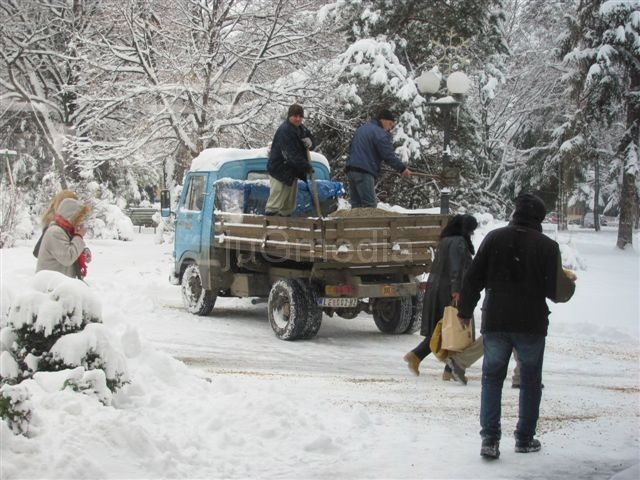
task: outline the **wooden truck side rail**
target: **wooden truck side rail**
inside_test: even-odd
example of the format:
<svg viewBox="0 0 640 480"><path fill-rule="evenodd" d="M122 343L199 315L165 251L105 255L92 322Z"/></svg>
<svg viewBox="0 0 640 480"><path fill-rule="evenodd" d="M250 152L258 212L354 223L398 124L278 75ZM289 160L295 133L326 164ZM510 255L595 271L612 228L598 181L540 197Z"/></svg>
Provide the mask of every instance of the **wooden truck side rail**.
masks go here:
<svg viewBox="0 0 640 480"><path fill-rule="evenodd" d="M388 265L406 265L431 263L441 231L449 217L445 215L429 215L425 214L370 217L332 217L320 218L274 217L258 215L216 212L214 229L216 246L244 251L258 251L274 257L306 262L326 262L343 266Z"/></svg>

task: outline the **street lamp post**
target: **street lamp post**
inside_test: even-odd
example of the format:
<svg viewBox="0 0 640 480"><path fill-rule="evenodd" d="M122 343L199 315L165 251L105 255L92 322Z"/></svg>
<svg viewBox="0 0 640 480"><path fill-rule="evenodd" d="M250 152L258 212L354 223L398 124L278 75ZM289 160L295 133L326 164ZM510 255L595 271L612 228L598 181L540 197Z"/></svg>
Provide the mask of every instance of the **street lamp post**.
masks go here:
<svg viewBox="0 0 640 480"><path fill-rule="evenodd" d="M442 178L444 183L449 184L455 175L450 164L451 155L450 148L451 116L451 111L460 105L464 96L468 91L470 87L470 79L462 72L454 72L448 76L446 81L447 89L450 95L427 102L429 106L442 109L443 115L443 143L442 166ZM442 79L437 67L431 70L423 72L416 80L417 87L420 92L427 95L432 96L440 90ZM440 202L441 214L449 214L449 199L451 191L447 188L442 188L440 192L441 196Z"/></svg>

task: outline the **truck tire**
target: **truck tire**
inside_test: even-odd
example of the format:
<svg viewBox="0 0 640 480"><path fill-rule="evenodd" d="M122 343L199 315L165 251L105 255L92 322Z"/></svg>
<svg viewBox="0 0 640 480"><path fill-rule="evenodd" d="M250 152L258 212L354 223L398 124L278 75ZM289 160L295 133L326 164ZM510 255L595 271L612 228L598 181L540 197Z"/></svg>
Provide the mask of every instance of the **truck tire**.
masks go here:
<svg viewBox="0 0 640 480"><path fill-rule="evenodd" d="M321 326L322 320L322 310L319 306L317 300L318 296L313 284L309 284L303 281L299 280L298 281L305 294L305 299L307 303L307 311L308 313L304 327L299 337L301 339L310 339L316 336Z"/></svg>
<svg viewBox="0 0 640 480"><path fill-rule="evenodd" d="M412 318L412 302L411 297L397 297L395 298L377 298L373 299L372 310L375 324L381 332L389 334L401 334L406 332L410 325Z"/></svg>
<svg viewBox="0 0 640 480"><path fill-rule="evenodd" d="M202 287L201 274L198 265L194 263L190 263L186 268L182 276L181 287L183 302L186 308L190 313L201 316L207 315L212 311L217 297L211 290L207 290Z"/></svg>
<svg viewBox="0 0 640 480"><path fill-rule="evenodd" d="M407 329L404 333L412 334L421 329L423 307L424 295L424 291L420 291L417 295L411 297L412 301L412 311L411 320Z"/></svg>
<svg viewBox="0 0 640 480"><path fill-rule="evenodd" d="M271 288L268 301L268 316L270 324L277 337L283 340L295 340L301 337L305 329L309 312L308 302L306 293L299 281L292 279L283 279L275 282Z"/></svg>

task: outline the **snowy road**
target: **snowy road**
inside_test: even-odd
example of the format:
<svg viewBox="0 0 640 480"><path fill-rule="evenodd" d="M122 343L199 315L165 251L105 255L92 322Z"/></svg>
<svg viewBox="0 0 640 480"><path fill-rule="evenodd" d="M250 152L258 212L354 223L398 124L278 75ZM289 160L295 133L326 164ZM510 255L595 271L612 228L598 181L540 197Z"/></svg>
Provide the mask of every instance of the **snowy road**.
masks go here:
<svg viewBox="0 0 640 480"><path fill-rule="evenodd" d="M178 419L164 411L161 434L172 436L173 429L190 428L200 440L192 457L183 453L174 470L148 466L126 466L111 478L164 476L174 478L198 476L312 478L606 478L639 462L640 398L638 331L638 254L613 250L613 231L597 235L576 234L572 240L587 264L587 270L578 272L579 289L572 303L554 306L545 359L543 396L539 429L544 450L534 455L513 454L511 433L517 419L517 390L505 388L503 403L503 454L499 463L485 464L479 457L478 419L480 388L480 363L468 370L469 386L439 380L443 365L432 359L423 362L421 377L411 377L401 357L421 339L418 335L390 336L379 334L371 318L364 314L353 320L325 317L318 336L310 341L284 342L275 338L268 324L265 304L252 305L247 299L219 299L211 316L195 317L182 310L179 288L166 282L171 259L169 245L155 245L150 234L137 235L134 242L93 241L94 260L88 281L102 298L105 322L115 328L135 324L143 340L187 364L197 376L207 379L213 393L210 399L193 400L198 410L183 426L173 425ZM32 273L29 247L3 251L2 285L26 280ZM618 315L611 314L610 304L618 305ZM26 476L37 477L37 469Z"/></svg>

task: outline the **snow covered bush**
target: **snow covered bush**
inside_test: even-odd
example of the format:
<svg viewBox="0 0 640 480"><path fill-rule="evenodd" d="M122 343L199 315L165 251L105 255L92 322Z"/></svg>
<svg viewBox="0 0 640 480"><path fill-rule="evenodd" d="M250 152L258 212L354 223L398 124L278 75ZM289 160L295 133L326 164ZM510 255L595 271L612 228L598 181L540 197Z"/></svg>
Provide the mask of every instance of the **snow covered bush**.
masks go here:
<svg viewBox="0 0 640 480"><path fill-rule="evenodd" d="M88 194L90 198L91 211L85 223L87 229L90 233L92 238L113 239L128 241L133 239L134 235L134 227L132 221L123 211L126 205L126 201L122 198L118 198L110 191L96 182L90 182L87 186Z"/></svg>
<svg viewBox="0 0 640 480"><path fill-rule="evenodd" d="M5 421L11 430L17 434L27 434L29 423L32 415L32 407L29 398L29 393L26 387L19 385L15 386L9 385L3 385L0 389L0 418Z"/></svg>
<svg viewBox="0 0 640 480"><path fill-rule="evenodd" d="M53 372L73 369L78 373L66 384L74 389L93 394L106 405L111 402L111 394L128 382L126 359L108 331L101 323L101 304L95 295L84 282L53 271L41 271L36 274L29 289L14 299L8 317L0 330L1 384L15 384L25 379L33 377L36 372Z"/></svg>
<svg viewBox="0 0 640 480"><path fill-rule="evenodd" d="M15 188L7 187L3 184L0 190L0 248L9 248L14 246L16 240L32 238L34 232L34 228L28 206L24 200L22 193Z"/></svg>

